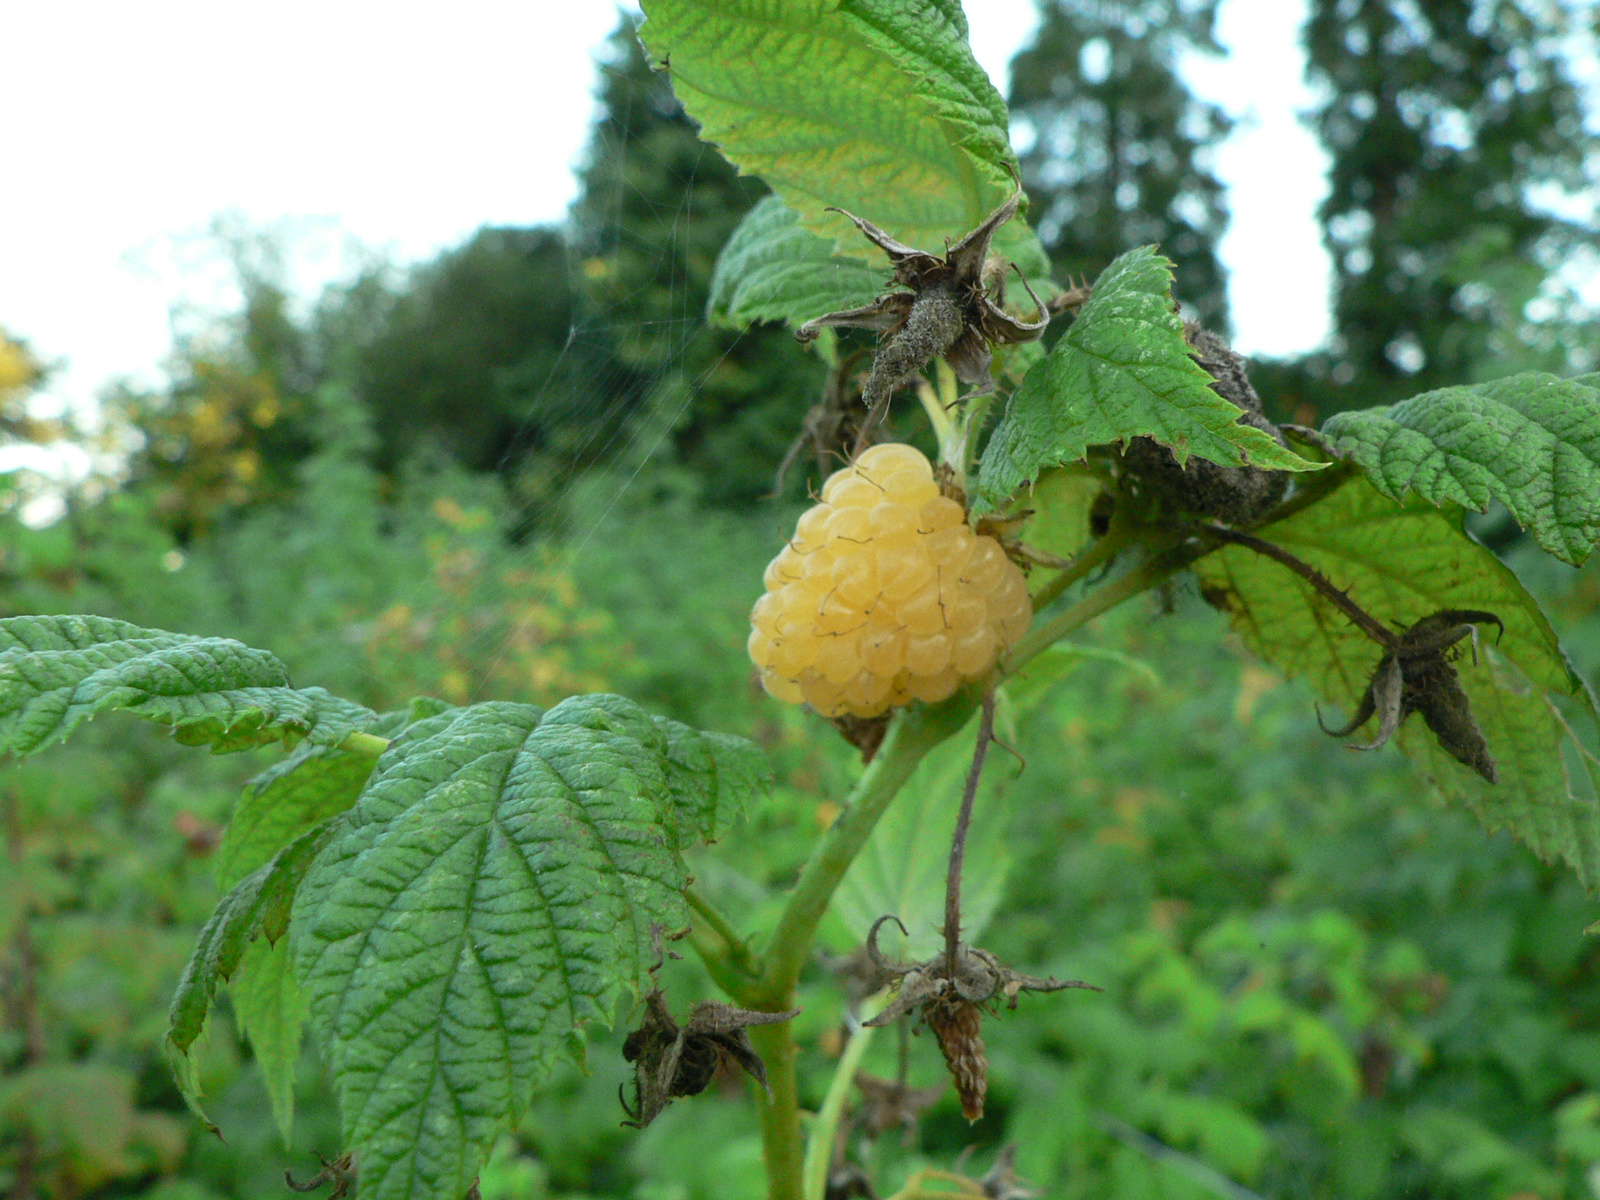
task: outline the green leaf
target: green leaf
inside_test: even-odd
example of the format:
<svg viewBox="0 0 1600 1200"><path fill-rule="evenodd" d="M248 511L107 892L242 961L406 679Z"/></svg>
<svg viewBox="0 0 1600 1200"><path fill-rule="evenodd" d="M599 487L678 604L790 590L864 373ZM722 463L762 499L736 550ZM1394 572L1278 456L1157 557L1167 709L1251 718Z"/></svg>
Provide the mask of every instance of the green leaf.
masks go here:
<svg viewBox="0 0 1600 1200"><path fill-rule="evenodd" d="M240 882L224 897L199 934L195 948L180 980L170 1009L167 1045L184 1098L199 1117L214 1129L198 1104L198 1090L187 1052L201 1034L217 987L233 977L249 944L264 934L269 942L277 942L288 928L294 894L316 855L334 833L332 822L308 831Z"/></svg>
<svg viewBox="0 0 1600 1200"><path fill-rule="evenodd" d="M282 762L248 782L217 851L215 869L220 887L230 888L306 830L353 806L375 765L375 759L326 746L302 746Z"/></svg>
<svg viewBox="0 0 1600 1200"><path fill-rule="evenodd" d="M292 938L297 976L309 991L311 1016L338 1084L347 1146L361 1156L361 1196L421 1200L465 1194L500 1129L526 1110L534 1086L561 1057L582 1063L582 1027L592 1019L607 1020L622 995L644 991L656 952L652 930L675 930L686 923L681 830L716 828L724 807L741 801L754 775L752 752L653 718L620 696L570 698L546 713L527 705L492 703L455 710L413 724L383 753L360 799L314 863L295 901Z"/></svg>
<svg viewBox="0 0 1600 1200"><path fill-rule="evenodd" d="M822 313L868 305L886 289L887 271L882 265L870 265L859 258L834 255L832 242L802 227L799 216L775 196L767 196L750 210L721 250L712 277L707 313L708 322L740 330L757 321L784 321L797 325Z"/></svg>
<svg viewBox="0 0 1600 1200"><path fill-rule="evenodd" d="M667 781L679 817L681 840L686 844L694 840L714 841L730 814L741 812L747 800L769 796L773 781L770 764L763 752L747 739L711 732L703 732L665 717L653 718L665 738L668 768Z"/></svg>
<svg viewBox="0 0 1600 1200"><path fill-rule="evenodd" d="M377 761L369 755L349 752L337 746L307 744L296 748L289 756L247 782L217 852L214 866L220 886L227 890L308 829L353 806ZM362 731L380 737L394 738L416 719L435 715L447 706L424 700L413 702L413 710L386 713L373 719Z"/></svg>
<svg viewBox="0 0 1600 1200"><path fill-rule="evenodd" d="M77 726L103 712L120 709L173 728L175 738L186 744L209 744L218 752L244 749L275 741L335 744L373 719L371 711L316 688L293 690L283 665L272 655L228 639L195 637L152 630L97 616L25 616L0 620L0 752L24 756L69 735Z"/></svg>
<svg viewBox="0 0 1600 1200"><path fill-rule="evenodd" d="M309 999L294 978L289 940L280 938L274 945L262 939L250 943L229 985L234 1011L263 1077L275 1120L286 1147L290 1145L294 1111L294 1079Z"/></svg>
<svg viewBox="0 0 1600 1200"><path fill-rule="evenodd" d="M1600 809L1596 803L1591 761L1569 731L1564 708L1591 724L1595 717L1593 700L1565 657L1538 604L1505 566L1461 530L1459 508L1439 509L1417 497L1396 504L1356 476L1318 502L1255 533L1320 570L1382 623L1398 627L1445 608L1495 612L1505 623L1503 638L1481 638L1476 665L1468 653L1456 665L1475 716L1499 767L1500 783L1489 784L1441 750L1418 718L1405 723L1397 740L1406 754L1445 798L1464 804L1491 831L1506 829L1546 859L1563 857L1591 890L1600 889ZM1250 649L1289 675L1304 675L1321 696L1352 712L1383 652L1296 573L1243 547L1228 546L1200 560L1195 568L1208 599L1224 607Z"/></svg>
<svg viewBox="0 0 1600 1200"><path fill-rule="evenodd" d="M1045 470L1030 487L1019 507L1033 513L1017 535L1029 548L1065 559L1071 559L1084 550L1092 540L1091 519L1094 504L1106 490L1105 482L1082 465L1076 464L1063 468ZM1041 571L1035 578L1041 583L1048 577Z"/></svg>
<svg viewBox="0 0 1600 1200"><path fill-rule="evenodd" d="M881 226L905 243L934 251L971 230L1014 191L1008 109L968 47L966 19L958 0L646 0L640 36L656 60L668 67L675 92L708 141L744 172L760 175L809 230L836 241L838 251L859 257L876 256L851 225L824 208L837 205ZM1047 263L1033 233L1016 220L997 237L996 248L1037 280L1047 275Z"/></svg>
<svg viewBox="0 0 1600 1200"><path fill-rule="evenodd" d="M1492 499L1500 501L1547 552L1580 566L1600 539L1600 386L1581 379L1564 380L1541 372L1528 372L1490 383L1438 389L1392 406L1335 414L1321 430L1335 451L1355 459L1380 491L1396 500L1411 490L1436 504L1452 503L1484 512Z"/></svg>
<svg viewBox="0 0 1600 1200"><path fill-rule="evenodd" d="M1181 464L1191 454L1230 467L1248 466L1295 471L1317 470L1319 466L1282 447L1263 431L1239 422L1240 410L1213 390L1210 377L1191 357L1171 295L1172 265L1151 246L1119 255L1094 283L1091 298L1047 357L1029 371L1010 401L983 454L978 489L982 508L998 508L1045 467L1080 461L1091 447L1125 442L1134 436L1149 436L1171 449Z"/></svg>

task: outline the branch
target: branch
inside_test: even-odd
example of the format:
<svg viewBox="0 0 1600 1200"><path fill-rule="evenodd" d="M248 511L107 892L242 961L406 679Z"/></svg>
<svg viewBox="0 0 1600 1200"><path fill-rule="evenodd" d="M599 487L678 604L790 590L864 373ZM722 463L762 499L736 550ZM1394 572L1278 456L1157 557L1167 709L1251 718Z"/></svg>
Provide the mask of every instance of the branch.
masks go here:
<svg viewBox="0 0 1600 1200"><path fill-rule="evenodd" d="M972 765L969 771L953 837L948 869L945 914L946 962L953 978L956 971L960 931L961 880L967 834L975 798L989 743L994 739L995 695L992 689L984 694L981 705L981 715Z"/></svg>
<svg viewBox="0 0 1600 1200"><path fill-rule="evenodd" d="M1205 536L1243 547L1277 562L1307 581L1314 589L1342 612L1360 629L1386 649L1391 649L1398 644L1398 637L1364 610L1344 591L1336 586L1322 573L1281 547L1250 535L1214 525L1202 525L1201 529Z"/></svg>
<svg viewBox="0 0 1600 1200"><path fill-rule="evenodd" d="M1106 534L1084 550L1063 569L1061 574L1051 579L1033 600L1035 613L1041 611L1063 594L1068 588L1114 558L1133 541L1136 529L1129 526L1114 525Z"/></svg>
<svg viewBox="0 0 1600 1200"><path fill-rule="evenodd" d="M961 729L979 702L975 690L968 687L940 704L905 709L895 718L877 755L861 776L839 816L814 847L767 943L763 977L739 997L749 1007L778 1012L792 1006L788 1002L803 965L808 961L815 932L841 880L898 791L928 751Z"/></svg>
<svg viewBox="0 0 1600 1200"><path fill-rule="evenodd" d="M1077 603L1034 628L1014 645L1001 662L1000 680L1013 676L1033 658L1058 640L1131 597L1155 586L1174 573L1187 567L1215 547L1187 544L1169 547L1156 553L1142 565L1090 593Z"/></svg>
<svg viewBox="0 0 1600 1200"><path fill-rule="evenodd" d="M748 980L748 976L734 969L728 957L717 945L717 940L708 936L706 932L697 926L691 925L686 936L686 940L699 958L715 984L727 995L734 996Z"/></svg>
<svg viewBox="0 0 1600 1200"><path fill-rule="evenodd" d="M759 975L759 969L745 941L739 936L726 916L710 902L691 887L684 889L683 894L688 905L727 946L726 960L736 969L753 978Z"/></svg>

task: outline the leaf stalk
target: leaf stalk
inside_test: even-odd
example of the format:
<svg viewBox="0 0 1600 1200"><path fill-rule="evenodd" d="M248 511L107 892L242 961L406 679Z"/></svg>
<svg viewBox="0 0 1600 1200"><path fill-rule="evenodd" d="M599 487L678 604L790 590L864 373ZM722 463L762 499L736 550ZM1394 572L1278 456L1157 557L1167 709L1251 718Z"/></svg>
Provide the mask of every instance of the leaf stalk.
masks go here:
<svg viewBox="0 0 1600 1200"><path fill-rule="evenodd" d="M989 744L994 740L995 708L995 692L985 691L981 704L981 714L975 749L954 831L948 866L944 928L947 966L953 977L956 971L960 937L961 915L960 909L962 872L968 830L974 803Z"/></svg>

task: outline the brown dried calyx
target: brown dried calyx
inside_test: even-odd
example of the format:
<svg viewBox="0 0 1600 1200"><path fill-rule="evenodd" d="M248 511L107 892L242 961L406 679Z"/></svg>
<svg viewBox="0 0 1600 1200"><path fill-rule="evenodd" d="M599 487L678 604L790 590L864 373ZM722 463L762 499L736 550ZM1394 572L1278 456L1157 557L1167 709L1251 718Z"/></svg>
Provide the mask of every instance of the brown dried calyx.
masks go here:
<svg viewBox="0 0 1600 1200"><path fill-rule="evenodd" d="M646 1012L640 1027L630 1032L623 1045L623 1057L636 1067L636 1092L633 1106L622 1098L627 1127L644 1128L676 1097L698 1095L709 1085L719 1066L725 1062L738 1065L767 1089L766 1069L744 1030L752 1026L776 1023L794 1018L800 1010L776 1013L745 1010L720 1002L703 1002L697 1005L681 1028L672 1017L658 988L645 996Z"/></svg>
<svg viewBox="0 0 1600 1200"><path fill-rule="evenodd" d="M326 1200L339 1200L348 1195L357 1182L358 1174L354 1153L347 1151L331 1161L318 1155L322 1167L319 1172L304 1182L296 1182L291 1172L286 1170L284 1174L286 1184L290 1190L299 1193L309 1193L329 1184L334 1186Z"/></svg>
<svg viewBox="0 0 1600 1200"><path fill-rule="evenodd" d="M904 245L872 223L835 207L888 256L893 270L892 283L909 290L886 293L869 306L829 313L806 322L795 332L798 341L812 341L824 327L853 327L879 331L888 336L877 351L861 395L869 411L857 434L856 453L870 443L871 432L884 414L894 391L914 378L932 359L944 357L960 380L985 391L993 387L989 374L992 344L1016 344L1039 338L1051 315L1023 278L1023 285L1038 312L1037 321L1022 321L1004 310L1003 282L1009 264L989 253L994 233L1015 215L1023 193L1019 182L1014 193L973 231L948 248L942 257Z"/></svg>
<svg viewBox="0 0 1600 1200"><path fill-rule="evenodd" d="M1000 1152L990 1170L977 1182L986 1200L1030 1200L1042 1194L1029 1187L1017 1174L1014 1166L1016 1151L1015 1144L1007 1144Z"/></svg>
<svg viewBox="0 0 1600 1200"><path fill-rule="evenodd" d="M877 933L883 922L892 920L904 930L897 917L885 916L876 921L867 938L867 954L886 972L900 981L896 997L882 1013L864 1024L883 1027L916 1010L938 1040L961 1101L963 1114L972 1123L982 1118L987 1087L987 1060L981 1034L981 1019L1000 998L1014 1009L1021 991L1051 992L1071 988L1101 990L1087 983L1035 977L1008 969L992 953L957 942L953 956L944 950L924 962L903 965L886 962L877 948Z"/></svg>
<svg viewBox="0 0 1600 1200"><path fill-rule="evenodd" d="M1148 436L1130 439L1122 460L1143 486L1157 492L1179 511L1216 518L1232 525L1250 525L1282 501L1288 485L1288 473L1250 466L1227 467L1191 455L1181 467L1169 449ZM1213 379L1212 390L1241 410L1240 423L1257 428L1287 447L1279 428L1264 415L1263 405L1248 377L1246 359L1233 351L1221 337L1192 323L1184 326L1192 357Z"/></svg>
<svg viewBox="0 0 1600 1200"><path fill-rule="evenodd" d="M1503 634L1503 623L1493 612L1446 609L1425 616L1393 639L1378 665L1351 721L1340 729L1321 728L1332 736L1347 736L1373 716L1380 718L1377 737L1370 743L1352 745L1354 749L1371 750L1384 746L1411 712L1419 712L1443 749L1491 783L1497 782L1497 767L1474 717L1452 661L1459 658L1461 641L1472 637L1476 659L1476 625L1493 623Z"/></svg>

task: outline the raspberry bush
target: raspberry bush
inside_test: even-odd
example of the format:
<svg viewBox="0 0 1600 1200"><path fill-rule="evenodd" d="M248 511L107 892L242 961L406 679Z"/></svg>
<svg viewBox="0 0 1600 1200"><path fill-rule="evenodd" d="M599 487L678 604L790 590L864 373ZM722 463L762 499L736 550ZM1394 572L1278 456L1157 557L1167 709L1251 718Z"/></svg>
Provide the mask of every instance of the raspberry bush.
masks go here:
<svg viewBox="0 0 1600 1200"><path fill-rule="evenodd" d="M834 1176L871 1195L844 1112L866 1038L879 1023L928 1021L938 1036L970 1117L982 1112L989 1071L981 1025L999 1007L1071 986L983 951L962 888L968 842L984 835L977 798L996 724L1046 690L1069 655L1046 653L1112 608L1187 573L1255 653L1341 711L1360 748L1408 756L1431 791L1600 888L1594 703L1532 596L1462 525L1463 512L1498 500L1555 557L1581 564L1600 539L1600 377L1524 376L1427 393L1386 409L1340 414L1319 431L1271 423L1240 360L1214 334L1185 325L1157 247L1131 247L1090 286L1057 291L1018 187L1005 106L971 56L957 0L646 0L643 39L712 145L775 191L732 236L718 263L710 316L728 325L788 321L834 366L827 408L852 444L806 433L842 463L767 569L748 648L769 697L835 720L866 759L776 910L728 915L695 888L686 854L766 796L771 771L756 745L660 718L620 695L575 696L555 705L414 703L384 714L293 683L270 652L88 616L23 616L0 621L0 750L26 756L112 709L167 725L178 740L224 752L280 744L286 757L247 786L219 850L229 889L204 930L172 1006L168 1046L184 1094L203 1112L192 1054L219 988L228 990L267 1077L290 1080L303 1026L317 1041L339 1093L346 1150L324 1177L365 1200L457 1200L472 1194L489 1150L562 1058L582 1063L585 1027L628 1017L636 1087L622 1110L637 1125L705 1090L723 1064L752 1078L773 1200L825 1200ZM796 1070L795 989L848 872L923 761L972 724L977 734L944 869L943 905L872 915L841 974L858 1009L822 1107L803 1130ZM727 997L676 1015L662 993L682 940ZM927 412L937 446L863 445L914 394ZM983 1181L937 1173L950 1195L1023 1195L1007 1158ZM897 962L876 943L886 921L939 943L921 962ZM909 1121L917 1110L903 1079L860 1087ZM840 355L835 329L869 331L855 355ZM924 1171L900 1194L925 1196L936 1181ZM1048 353L1032 339L1056 324Z"/></svg>

